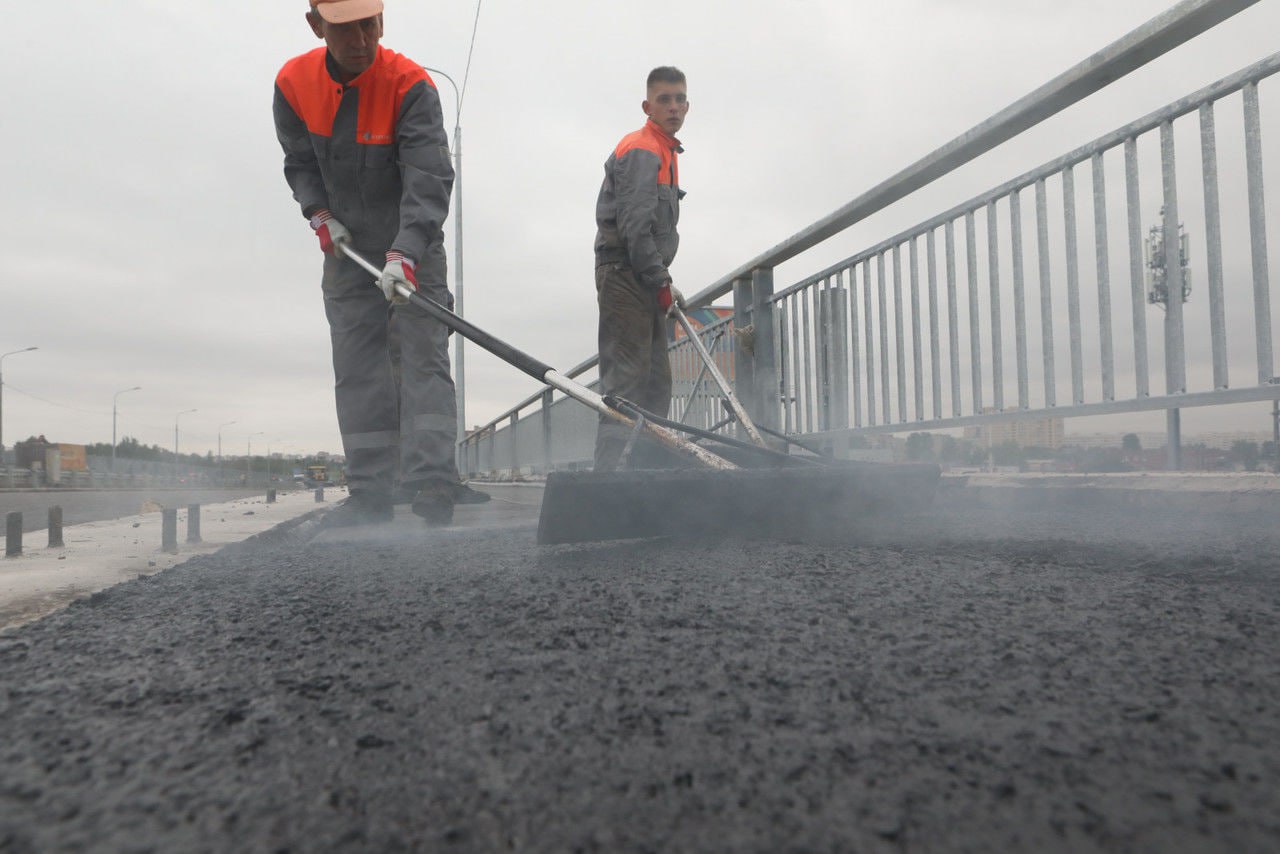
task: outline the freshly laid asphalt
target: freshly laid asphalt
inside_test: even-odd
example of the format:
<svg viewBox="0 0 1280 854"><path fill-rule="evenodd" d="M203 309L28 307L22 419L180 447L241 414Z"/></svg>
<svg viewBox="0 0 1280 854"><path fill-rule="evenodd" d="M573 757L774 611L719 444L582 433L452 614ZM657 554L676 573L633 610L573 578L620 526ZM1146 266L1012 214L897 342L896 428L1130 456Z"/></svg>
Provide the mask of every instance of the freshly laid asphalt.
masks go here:
<svg viewBox="0 0 1280 854"><path fill-rule="evenodd" d="M1274 514L1208 506L1196 517L1104 507L993 512L952 496L925 513L852 525L808 541L690 538L542 547L533 544L538 490L504 489L490 505L460 508L455 527L429 531L404 512L389 526L317 535L310 523L113 588L0 638L0 851L794 850L1265 851L1280 839L1280 542Z"/></svg>

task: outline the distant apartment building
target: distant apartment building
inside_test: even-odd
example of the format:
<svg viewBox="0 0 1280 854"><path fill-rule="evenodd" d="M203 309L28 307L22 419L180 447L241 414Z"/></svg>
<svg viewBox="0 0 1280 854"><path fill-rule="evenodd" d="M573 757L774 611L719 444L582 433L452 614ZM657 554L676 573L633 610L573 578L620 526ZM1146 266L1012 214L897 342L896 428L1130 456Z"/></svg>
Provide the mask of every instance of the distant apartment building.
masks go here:
<svg viewBox="0 0 1280 854"><path fill-rule="evenodd" d="M1014 420L984 424L965 428L964 438L979 443L995 446L1011 444L1021 447L1031 447L1057 449L1062 447L1064 439L1064 419L1055 417ZM994 413L999 410L989 407L984 409L984 414Z"/></svg>

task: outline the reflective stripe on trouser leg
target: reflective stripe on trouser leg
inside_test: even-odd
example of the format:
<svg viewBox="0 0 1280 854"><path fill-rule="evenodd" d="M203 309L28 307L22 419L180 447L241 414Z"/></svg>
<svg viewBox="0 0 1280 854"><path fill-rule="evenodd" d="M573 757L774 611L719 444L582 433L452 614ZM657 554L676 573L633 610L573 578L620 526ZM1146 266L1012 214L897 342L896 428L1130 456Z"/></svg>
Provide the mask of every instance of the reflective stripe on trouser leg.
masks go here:
<svg viewBox="0 0 1280 854"><path fill-rule="evenodd" d="M395 319L401 355L400 384L401 441L400 446L401 483L415 485L434 480L453 481L457 479L455 449L457 430L455 388L450 372L447 328L413 304L395 307ZM422 294L446 306L450 301L447 289L439 285L423 285Z"/></svg>
<svg viewBox="0 0 1280 854"><path fill-rule="evenodd" d="M387 347L388 303L367 272L348 260L326 255L322 283L326 315L330 327L335 383L336 409L346 457L346 478L351 489L390 491L396 464L396 449L398 430L394 385Z"/></svg>
<svg viewBox="0 0 1280 854"><path fill-rule="evenodd" d="M621 396L649 411L664 416L668 413L671 395L671 377L665 323L657 305L655 292L636 281L630 269L622 265L608 264L597 267L596 276L599 311L599 345L601 385L604 393ZM603 415L599 419L595 456L595 469L607 470L616 466L630 431L627 427Z"/></svg>

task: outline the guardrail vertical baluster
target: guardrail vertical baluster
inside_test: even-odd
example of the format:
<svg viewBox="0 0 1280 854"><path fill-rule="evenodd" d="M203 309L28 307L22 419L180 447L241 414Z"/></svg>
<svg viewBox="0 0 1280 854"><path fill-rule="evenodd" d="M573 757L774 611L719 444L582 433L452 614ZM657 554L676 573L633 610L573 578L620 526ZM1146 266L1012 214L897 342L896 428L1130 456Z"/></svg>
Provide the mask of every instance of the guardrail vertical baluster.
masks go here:
<svg viewBox="0 0 1280 854"><path fill-rule="evenodd" d="M1124 143L1126 170L1126 196L1130 273L1130 285L1135 365L1135 397L1140 398L1149 396L1149 372L1146 321L1146 304L1140 194L1136 138L1129 136Z"/></svg>
<svg viewBox="0 0 1280 854"><path fill-rule="evenodd" d="M1056 379L1054 353L1054 334L1049 247L1047 212L1047 201L1045 180L1041 178L1035 183L1041 312L1041 324L1045 401L1046 408L1056 406Z"/></svg>
<svg viewBox="0 0 1280 854"><path fill-rule="evenodd" d="M1108 221L1106 206L1105 172L1102 151L1097 151L1092 157L1092 178L1094 205L1097 284L1100 333L1100 348L1103 394L1104 401L1114 400L1114 360L1112 314L1111 308Z"/></svg>
<svg viewBox="0 0 1280 854"><path fill-rule="evenodd" d="M912 236L909 245L909 258L912 323L914 396L915 410L915 420L920 421L925 420L924 407L923 359L923 345L921 329L921 308L918 253L917 248L917 236Z"/></svg>
<svg viewBox="0 0 1280 854"><path fill-rule="evenodd" d="M1186 392L1183 315L1183 276L1180 241L1180 225L1176 177L1176 162L1175 143L1171 120L1165 120L1160 130L1164 209L1163 228L1165 279L1168 291L1165 309L1165 335L1166 391L1171 394Z"/></svg>
<svg viewBox="0 0 1280 854"><path fill-rule="evenodd" d="M791 324L791 334L790 343L792 359L792 402L793 412L792 416L794 433L799 434L804 432L802 403L803 369L803 363L801 351L802 339L800 335L800 305L801 293L796 292L789 299L789 309Z"/></svg>
<svg viewBox="0 0 1280 854"><path fill-rule="evenodd" d="M950 376L953 417L960 417L962 413L960 375L958 306L958 287L956 271L955 254L954 221L948 220L944 229L946 260L946 268L948 295L948 319Z"/></svg>
<svg viewBox="0 0 1280 854"><path fill-rule="evenodd" d="M992 380L993 406L998 411L1004 410L1003 389L1003 357L1000 289L997 211L997 201L993 199L988 202L987 211L988 251L991 327L992 361Z"/></svg>
<svg viewBox="0 0 1280 854"><path fill-rule="evenodd" d="M1215 390L1229 387L1229 374L1226 341L1221 230L1214 104L1208 101L1199 108L1206 233L1206 250L1210 319L1211 346Z"/></svg>
<svg viewBox="0 0 1280 854"><path fill-rule="evenodd" d="M811 330L814 319L811 308L814 287L803 288L798 295L801 302L802 315L801 322L802 338L804 394L804 425L803 432L812 432L815 428L815 406L814 395L815 391L813 357L813 337Z"/></svg>
<svg viewBox="0 0 1280 854"><path fill-rule="evenodd" d="M930 322L930 371L932 391L932 410L934 419L940 419L942 415L941 371L939 307L937 273L935 228L928 231L926 238L928 289L928 299Z"/></svg>
<svg viewBox="0 0 1280 854"><path fill-rule="evenodd" d="M970 358L973 408L974 414L982 414L984 409L982 375L982 352L980 330L980 305L978 293L976 230L974 212L970 210L965 213L967 265L969 332Z"/></svg>
<svg viewBox="0 0 1280 854"><path fill-rule="evenodd" d="M1266 232L1266 217L1259 103L1256 82L1249 82L1243 88L1246 155L1255 309L1255 325L1259 384L1272 383L1275 377L1270 301L1270 286Z"/></svg>
<svg viewBox="0 0 1280 854"><path fill-rule="evenodd" d="M829 280L825 278L811 286L814 313L813 322L815 413L815 423L809 428L824 431L830 429L830 416L832 391L829 372L831 351L830 326L830 303Z"/></svg>
<svg viewBox="0 0 1280 854"><path fill-rule="evenodd" d="M897 413L899 422L907 422L906 368L904 322L904 309L902 293L902 275L900 254L901 244L893 246L893 296L895 320L895 345L897 392Z"/></svg>
<svg viewBox="0 0 1280 854"><path fill-rule="evenodd" d="M855 427L863 426L862 408L861 339L859 324L858 288L857 266L848 267L849 295L848 293L851 367L851 386L853 421Z"/></svg>
<svg viewBox="0 0 1280 854"><path fill-rule="evenodd" d="M1011 240L1014 310L1016 363L1019 409L1030 409L1029 392L1027 338L1027 323L1025 293L1025 275L1022 233L1023 227L1020 203L1020 189L1015 189L1009 194L1010 208Z"/></svg>
<svg viewBox="0 0 1280 854"><path fill-rule="evenodd" d="M512 480L518 479L520 473L520 464L517 431L519 422L519 417L518 413L512 413L509 420L511 471Z"/></svg>
<svg viewBox="0 0 1280 854"><path fill-rule="evenodd" d="M873 426L877 425L876 383L876 367L872 296L872 271L870 257L863 262L863 310L865 361L867 397L868 425Z"/></svg>
<svg viewBox="0 0 1280 854"><path fill-rule="evenodd" d="M1074 171L1074 166L1068 165L1062 171L1066 254L1067 295L1072 386L1072 400L1076 405L1084 402L1083 378L1081 313L1079 292L1078 243Z"/></svg>
<svg viewBox="0 0 1280 854"><path fill-rule="evenodd" d="M883 420L886 425L892 423L891 406L891 391L889 375L889 347L887 296L887 283L884 252L877 255L878 279L878 302L879 326L881 398Z"/></svg>

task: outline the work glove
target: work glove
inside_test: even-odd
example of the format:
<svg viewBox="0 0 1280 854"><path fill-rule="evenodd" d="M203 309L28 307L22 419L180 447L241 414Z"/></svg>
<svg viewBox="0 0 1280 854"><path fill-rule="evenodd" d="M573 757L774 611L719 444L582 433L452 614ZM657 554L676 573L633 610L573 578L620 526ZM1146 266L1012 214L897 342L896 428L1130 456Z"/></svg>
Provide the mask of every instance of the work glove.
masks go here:
<svg viewBox="0 0 1280 854"><path fill-rule="evenodd" d="M349 246L352 238L351 234L345 226L337 220L329 210L321 208L314 213L310 220L310 225L317 234L323 252L341 257L342 253L338 250Z"/></svg>
<svg viewBox="0 0 1280 854"><path fill-rule="evenodd" d="M659 306L665 313L670 314L672 305L676 305L683 311L688 309L684 298L680 291L668 280L659 288L657 293Z"/></svg>
<svg viewBox="0 0 1280 854"><path fill-rule="evenodd" d="M404 284L409 290L417 292L418 288L415 275L415 263L398 251L393 250L386 253L386 264L379 280L379 285L388 301L395 305L404 305L410 301L396 290L397 284Z"/></svg>

